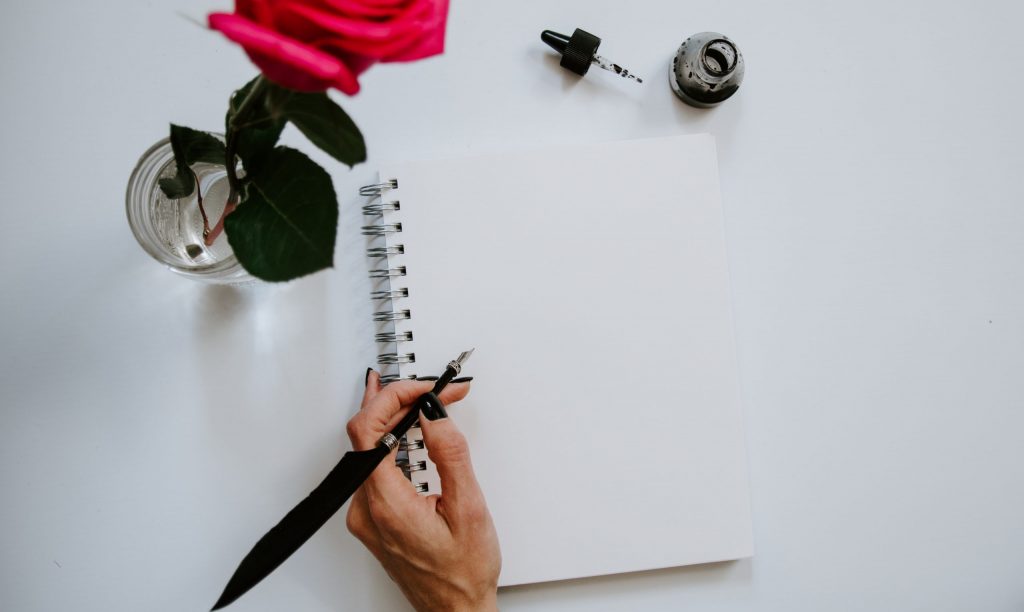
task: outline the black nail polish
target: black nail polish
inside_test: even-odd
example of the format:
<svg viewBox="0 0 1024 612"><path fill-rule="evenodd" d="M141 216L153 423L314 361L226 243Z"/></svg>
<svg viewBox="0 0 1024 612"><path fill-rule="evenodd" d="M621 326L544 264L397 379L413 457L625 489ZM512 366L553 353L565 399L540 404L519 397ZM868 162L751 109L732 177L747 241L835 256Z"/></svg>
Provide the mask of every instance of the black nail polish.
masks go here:
<svg viewBox="0 0 1024 612"><path fill-rule="evenodd" d="M433 392L429 392L422 395L416 402L416 406L423 415L430 421L434 421L448 416L443 403Z"/></svg>
<svg viewBox="0 0 1024 612"><path fill-rule="evenodd" d="M373 369L372 367L368 367L364 378L364 386L365 388L368 384L369 377Z"/></svg>
<svg viewBox="0 0 1024 612"><path fill-rule="evenodd" d="M453 383L467 383L472 381L474 377L470 376L465 377L457 378L456 378L451 381Z"/></svg>
<svg viewBox="0 0 1024 612"><path fill-rule="evenodd" d="M419 381L426 381L433 382L431 381L436 381L440 378L437 376L425 376L421 377L417 377L416 380Z"/></svg>

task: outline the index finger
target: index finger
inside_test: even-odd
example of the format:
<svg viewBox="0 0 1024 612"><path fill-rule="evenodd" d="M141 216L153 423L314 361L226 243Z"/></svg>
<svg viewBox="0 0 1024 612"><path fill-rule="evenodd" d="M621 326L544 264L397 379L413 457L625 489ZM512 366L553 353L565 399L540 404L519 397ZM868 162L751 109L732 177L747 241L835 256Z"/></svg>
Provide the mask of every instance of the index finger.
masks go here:
<svg viewBox="0 0 1024 612"><path fill-rule="evenodd" d="M405 414L403 410L411 409L417 399L433 388L434 382L408 380L396 382L384 387L379 386L379 379L371 372L368 378L367 389L362 409L349 423L349 433L355 450L366 450L376 446L381 436L390 431ZM377 467L364 484L364 490L371 513L379 521L402 515L418 497L408 480L394 463L394 450ZM468 384L456 384L445 389L441 394L442 402L454 402L465 396L468 391Z"/></svg>
<svg viewBox="0 0 1024 612"><path fill-rule="evenodd" d="M379 382L379 375L371 371L368 375L362 410L349 422L348 429L354 450L367 450L375 447L382 436L392 428L403 415L403 409L428 390L430 383L422 381L401 381L382 387ZM403 515L419 497L394 462L396 450L392 450L367 479L362 488L370 514L378 520L387 520Z"/></svg>
<svg viewBox="0 0 1024 612"><path fill-rule="evenodd" d="M422 395L433 388L433 383L426 381L402 380L387 385L379 389L369 398L356 418L362 419L362 429L373 437L372 441L363 440L360 442L375 444L377 439L389 431L396 423L400 412L413 403Z"/></svg>

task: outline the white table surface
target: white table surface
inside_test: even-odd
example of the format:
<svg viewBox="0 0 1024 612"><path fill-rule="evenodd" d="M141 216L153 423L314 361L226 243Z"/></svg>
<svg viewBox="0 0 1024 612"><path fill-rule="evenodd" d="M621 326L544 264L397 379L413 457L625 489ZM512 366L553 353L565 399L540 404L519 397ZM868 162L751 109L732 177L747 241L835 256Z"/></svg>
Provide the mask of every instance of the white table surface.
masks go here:
<svg viewBox="0 0 1024 612"><path fill-rule="evenodd" d="M206 287L163 270L136 245L124 218L124 186L138 156L174 123L217 130L228 93L255 73L239 48L179 17L231 6L227 0L48 2L5 2L0 28L0 149L2 290L0 300L0 610L205 610L255 539L310 489L347 448L342 426L356 408L365 368L375 356L356 187L371 180L375 160L708 131L718 139L748 441L757 553L754 560L515 588L499 594L505 610L1024 610L1024 151L1022 5L1011 2L740 2L453 0L446 55L418 64L378 66L365 75L359 97L341 100L368 137L370 161L351 172L318 156L331 169L343 201L335 269L284 286ZM236 610L402 610L408 607L377 564L346 531L340 514L271 577L232 607ZM689 109L672 96L665 79L670 56L687 35L710 28L737 40L749 66L738 96L713 111ZM602 53L649 79L643 87L594 70L582 81L560 70L537 35L546 27L569 32L580 25L604 37ZM292 130L285 139L311 151Z"/></svg>

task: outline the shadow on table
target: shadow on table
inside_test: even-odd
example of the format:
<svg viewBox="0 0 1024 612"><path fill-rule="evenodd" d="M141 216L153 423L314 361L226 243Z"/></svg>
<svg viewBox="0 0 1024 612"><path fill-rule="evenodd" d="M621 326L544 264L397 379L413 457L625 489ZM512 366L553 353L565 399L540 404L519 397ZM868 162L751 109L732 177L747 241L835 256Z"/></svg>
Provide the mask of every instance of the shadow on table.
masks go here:
<svg viewBox="0 0 1024 612"><path fill-rule="evenodd" d="M247 292L245 285L211 285L202 287L198 297L198 309L201 315L196 322L199 333L204 337L215 334L240 316L244 316L253 299L251 292Z"/></svg>
<svg viewBox="0 0 1024 612"><path fill-rule="evenodd" d="M327 463L337 461L344 450L344 423L339 416L331 382L336 373L329 370L327 274L297 280L287 284L254 283L250 285L200 287L191 303L193 329L182 331L191 349L188 353L195 388L190 391L207 425L204 433L223 456L222 468L233 471L232 478L258 478L264 483L287 482L309 469L310 483L323 477Z"/></svg>

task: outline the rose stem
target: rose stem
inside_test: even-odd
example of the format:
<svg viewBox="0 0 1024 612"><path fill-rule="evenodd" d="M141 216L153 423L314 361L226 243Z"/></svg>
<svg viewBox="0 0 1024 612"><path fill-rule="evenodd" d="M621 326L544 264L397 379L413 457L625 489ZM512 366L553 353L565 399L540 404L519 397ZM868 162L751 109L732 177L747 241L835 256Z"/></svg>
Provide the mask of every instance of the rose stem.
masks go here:
<svg viewBox="0 0 1024 612"><path fill-rule="evenodd" d="M265 77L260 74L247 96L239 106L236 112L232 114L227 127L225 154L225 164L229 185L229 194L224 210L216 224L205 237L205 242L208 247L216 240L223 231L225 218L234 211L238 203L239 185L236 164L236 154L237 142L240 129L240 119L245 117L262 95L266 82Z"/></svg>
<svg viewBox="0 0 1024 612"><path fill-rule="evenodd" d="M190 167L190 170L196 182L196 192L198 205L203 221L203 235L204 239L209 235L210 231L209 221L203 202L200 181L197 174Z"/></svg>

